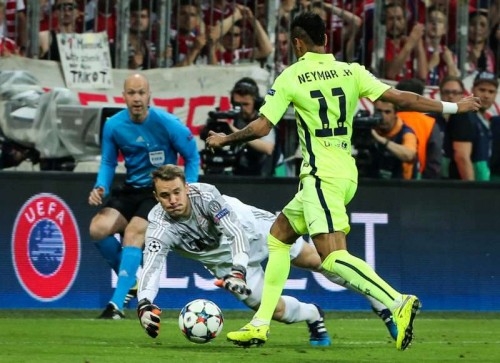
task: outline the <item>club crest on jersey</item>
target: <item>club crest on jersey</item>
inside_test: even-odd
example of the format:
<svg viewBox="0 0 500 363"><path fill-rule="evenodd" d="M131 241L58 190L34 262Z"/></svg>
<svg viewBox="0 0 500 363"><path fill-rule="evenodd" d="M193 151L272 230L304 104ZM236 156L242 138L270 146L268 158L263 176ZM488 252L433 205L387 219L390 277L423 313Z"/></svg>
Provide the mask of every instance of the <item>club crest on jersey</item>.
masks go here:
<svg viewBox="0 0 500 363"><path fill-rule="evenodd" d="M214 200L212 200L211 202L210 200L208 207L211 213L216 213L220 210L222 206L221 205L218 201Z"/></svg>
<svg viewBox="0 0 500 363"><path fill-rule="evenodd" d="M56 300L65 295L72 285L78 272L81 254L79 230L74 215L64 201L54 194L42 193L31 197L21 208L17 214L12 233L12 257L15 272L20 283L26 292L35 299L46 302Z"/></svg>

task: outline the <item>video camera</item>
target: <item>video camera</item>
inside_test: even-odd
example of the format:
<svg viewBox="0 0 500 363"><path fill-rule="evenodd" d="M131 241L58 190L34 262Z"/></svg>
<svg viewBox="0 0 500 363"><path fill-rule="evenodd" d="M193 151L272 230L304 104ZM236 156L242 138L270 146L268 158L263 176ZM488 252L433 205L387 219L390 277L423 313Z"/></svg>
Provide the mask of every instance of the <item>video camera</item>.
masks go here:
<svg viewBox="0 0 500 363"><path fill-rule="evenodd" d="M371 134L371 130L382 122L382 115L379 113L375 113L371 116L368 110L359 110L353 118L353 131L352 135L353 155L356 161L358 172L360 177L375 177L377 173L375 160L373 158L373 152L376 147L376 142Z"/></svg>
<svg viewBox="0 0 500 363"><path fill-rule="evenodd" d="M230 119L234 120L234 119L238 118L241 113L241 109L239 105L233 109L225 111L219 111L219 107L214 111L209 111L208 115L209 117L209 121L219 122L219 120Z"/></svg>
<svg viewBox="0 0 500 363"><path fill-rule="evenodd" d="M236 161L238 146L227 146L223 148L213 150L205 148L200 153L202 164L202 168L205 174L223 174L231 171ZM212 131L218 133L231 134L232 132L231 128L229 127L228 120L234 120L241 116L241 108L238 106L230 110L220 111L218 107L213 111L209 111L206 126L200 131L200 138L203 142L207 139L209 131Z"/></svg>

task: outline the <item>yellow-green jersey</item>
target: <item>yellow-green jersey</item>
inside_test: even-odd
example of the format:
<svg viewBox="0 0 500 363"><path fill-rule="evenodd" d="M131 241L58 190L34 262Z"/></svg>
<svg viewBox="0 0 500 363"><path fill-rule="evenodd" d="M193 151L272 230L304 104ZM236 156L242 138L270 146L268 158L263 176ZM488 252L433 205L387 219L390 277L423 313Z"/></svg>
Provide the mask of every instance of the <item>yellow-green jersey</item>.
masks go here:
<svg viewBox="0 0 500 363"><path fill-rule="evenodd" d="M391 87L381 82L362 66L356 63L337 62L332 54L321 54L308 52L295 63L284 70L276 79L266 96L264 105L260 108L260 112L275 125L279 122L291 103L294 107L303 160L299 176L312 175L322 178L343 178L357 180L357 170L352 156L351 141L353 118L357 110L359 98L367 98L374 101Z"/></svg>

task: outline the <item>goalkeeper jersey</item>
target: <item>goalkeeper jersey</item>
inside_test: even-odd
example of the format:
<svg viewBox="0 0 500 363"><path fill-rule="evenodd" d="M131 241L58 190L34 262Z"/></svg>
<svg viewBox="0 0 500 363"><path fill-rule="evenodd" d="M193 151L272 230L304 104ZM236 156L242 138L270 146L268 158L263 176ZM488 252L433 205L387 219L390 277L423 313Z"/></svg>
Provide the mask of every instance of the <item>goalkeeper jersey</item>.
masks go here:
<svg viewBox="0 0 500 363"><path fill-rule="evenodd" d="M185 257L201 262L215 277L220 278L229 273L233 264L233 256L240 253L247 253L249 260L247 265L252 266L260 264L268 255L266 240L269 229L259 228L259 223L264 220L270 224L275 220L276 216L270 212L247 205L235 198L221 194L215 186L203 183L194 183L189 185L188 197L191 204L191 216L183 220L174 220L163 209L159 203L152 209L148 216L149 224L146 232L143 265L143 275L139 289L139 299L146 298L153 301L158 291L160 275L169 252L173 251Z"/></svg>

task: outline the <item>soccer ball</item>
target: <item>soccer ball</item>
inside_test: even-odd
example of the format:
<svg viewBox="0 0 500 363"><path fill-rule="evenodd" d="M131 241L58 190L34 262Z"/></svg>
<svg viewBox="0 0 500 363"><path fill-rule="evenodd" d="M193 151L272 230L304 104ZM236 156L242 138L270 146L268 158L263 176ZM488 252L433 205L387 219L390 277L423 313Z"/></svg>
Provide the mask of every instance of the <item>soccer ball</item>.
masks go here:
<svg viewBox="0 0 500 363"><path fill-rule="evenodd" d="M179 327L183 334L189 341L200 344L206 343L212 340L218 336L222 330L223 326L223 315L219 307L212 301L204 299L197 299L186 304L179 314L179 320L178 318Z"/></svg>

